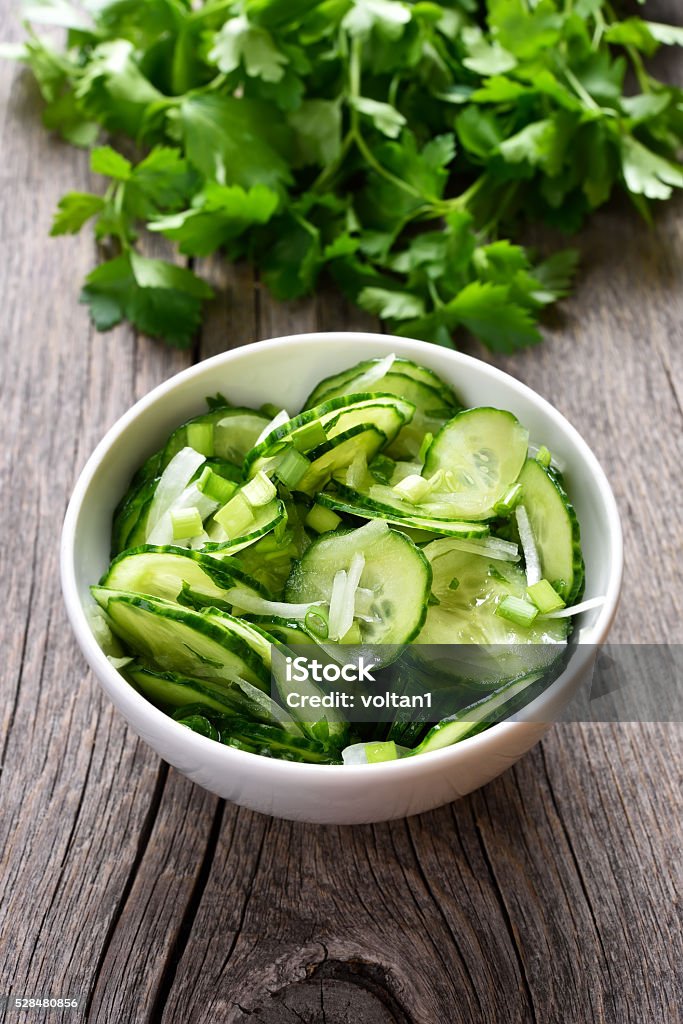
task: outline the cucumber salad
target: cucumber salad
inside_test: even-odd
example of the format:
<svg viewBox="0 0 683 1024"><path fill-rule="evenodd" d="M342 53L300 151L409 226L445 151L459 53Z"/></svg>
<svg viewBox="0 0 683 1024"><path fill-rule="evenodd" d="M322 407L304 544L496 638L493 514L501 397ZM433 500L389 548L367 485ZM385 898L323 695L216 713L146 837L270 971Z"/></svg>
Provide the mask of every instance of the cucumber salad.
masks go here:
<svg viewBox="0 0 683 1024"><path fill-rule="evenodd" d="M598 602L581 602L584 580L579 525L559 471L546 447L530 447L528 429L509 411L488 407L464 408L452 389L432 370L393 355L365 361L319 382L299 413L269 405L257 410L232 405L221 394L207 400L208 411L182 424L137 471L113 516L111 565L93 591L93 628L110 660L136 690L181 724L215 741L267 756L318 764L368 763L412 756L457 742L516 712L558 673L574 614ZM476 671L460 673L458 707L417 722L399 711L383 722L349 722L337 707L296 710L287 699L287 680L276 667L290 651L310 650L342 664L348 650L373 650L377 680L392 672L402 651L416 675L438 681L443 670L433 652L456 649L459 644L478 650ZM519 650L543 652L543 657L520 657Z"/></svg>

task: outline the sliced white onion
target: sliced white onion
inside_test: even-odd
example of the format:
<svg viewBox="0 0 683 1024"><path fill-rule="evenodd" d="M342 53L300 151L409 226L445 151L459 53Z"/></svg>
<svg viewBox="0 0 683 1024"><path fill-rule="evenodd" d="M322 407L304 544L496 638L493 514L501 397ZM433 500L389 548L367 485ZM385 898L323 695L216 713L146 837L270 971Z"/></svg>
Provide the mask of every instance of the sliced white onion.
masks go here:
<svg viewBox="0 0 683 1024"><path fill-rule="evenodd" d="M355 381L352 381L354 392L360 393L373 385L382 379L390 370L396 358L395 353L391 353L381 359L358 377Z"/></svg>
<svg viewBox="0 0 683 1024"><path fill-rule="evenodd" d="M329 614L328 635L330 640L339 640L344 635L339 631L343 620L343 607L346 590L347 571L343 570L339 570L335 575L333 582L329 607Z"/></svg>
<svg viewBox="0 0 683 1024"><path fill-rule="evenodd" d="M190 541L180 541L174 540L173 533L172 513L185 508L196 507L203 521L216 510L220 503L199 490L196 482L188 485L163 514L151 531L147 530L146 542L153 545L160 545L173 544L177 546L188 546Z"/></svg>
<svg viewBox="0 0 683 1024"><path fill-rule="evenodd" d="M359 451L354 457L352 461L347 468L346 475L346 485L357 490L362 484L367 474L367 459L364 451Z"/></svg>
<svg viewBox="0 0 683 1024"><path fill-rule="evenodd" d="M524 505L518 505L515 511L516 519L526 566L527 585L531 586L539 582L542 578L542 573L540 560L528 514Z"/></svg>
<svg viewBox="0 0 683 1024"><path fill-rule="evenodd" d="M345 765L364 765L368 763L367 760L366 743L361 742L354 744L348 746L342 750L342 760Z"/></svg>
<svg viewBox="0 0 683 1024"><path fill-rule="evenodd" d="M254 446L258 445L267 438L269 434L278 428L289 422L291 418L286 409L282 409L276 415L266 426L261 432L255 442Z"/></svg>
<svg viewBox="0 0 683 1024"><path fill-rule="evenodd" d="M539 615L539 619L558 619L571 617L593 609L601 607L607 601L605 596L588 599L578 604L541 615Z"/></svg>
<svg viewBox="0 0 683 1024"><path fill-rule="evenodd" d="M147 541L151 532L162 517L171 507L176 500L183 492L198 469L205 461L205 457L190 447L183 447L171 460L163 472L157 485L149 510L147 522Z"/></svg>
<svg viewBox="0 0 683 1024"><path fill-rule="evenodd" d="M455 550L476 554L495 560L513 562L519 561L520 556L518 547L515 543L496 537L475 538L463 539L451 537L432 542L429 546L430 554L435 557L444 552Z"/></svg>
<svg viewBox="0 0 683 1024"><path fill-rule="evenodd" d="M243 588L235 587L228 590L225 596L230 603L244 611L255 614L273 615L289 619L303 620L310 609L320 606L324 602L293 603L270 601L262 598L250 591Z"/></svg>

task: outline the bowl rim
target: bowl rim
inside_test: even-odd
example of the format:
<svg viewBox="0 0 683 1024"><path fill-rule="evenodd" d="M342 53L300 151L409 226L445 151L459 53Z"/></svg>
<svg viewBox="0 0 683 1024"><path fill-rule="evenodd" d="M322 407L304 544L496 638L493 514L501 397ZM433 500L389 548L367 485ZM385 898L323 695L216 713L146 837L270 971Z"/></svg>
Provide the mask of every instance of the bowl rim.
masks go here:
<svg viewBox="0 0 683 1024"><path fill-rule="evenodd" d="M434 353L434 345L420 340L362 331L321 331L287 335L254 342L219 353L178 372L152 389L134 403L106 432L94 449L79 474L65 514L60 543L60 571L62 591L68 617L79 645L100 685L102 675L106 678L111 689L121 691L122 702L169 734L169 738L199 756L203 754L224 760L226 766L252 768L286 774L300 781L304 778L349 779L368 773L376 780L388 773L397 775L425 772L456 761L477 748L484 754L487 747L512 732L529 725L528 721L501 722L456 744L411 757L368 765L321 765L271 758L217 743L186 728L159 709L131 686L109 661L97 642L78 593L75 560L78 519L82 503L103 459L112 445L144 411L185 382L241 357L258 352L267 358L268 352L297 343L328 345L333 341L353 340L415 358L415 347L427 354ZM596 647L603 643L614 620L618 604L623 571L623 536L617 503L603 468L590 447L570 421L542 395L510 374L484 361L457 350L438 349L439 353L465 367L476 367L478 372L510 388L536 405L570 437L589 469L610 523L610 573L604 601L595 623L590 628L590 643ZM564 673L540 697L548 695Z"/></svg>

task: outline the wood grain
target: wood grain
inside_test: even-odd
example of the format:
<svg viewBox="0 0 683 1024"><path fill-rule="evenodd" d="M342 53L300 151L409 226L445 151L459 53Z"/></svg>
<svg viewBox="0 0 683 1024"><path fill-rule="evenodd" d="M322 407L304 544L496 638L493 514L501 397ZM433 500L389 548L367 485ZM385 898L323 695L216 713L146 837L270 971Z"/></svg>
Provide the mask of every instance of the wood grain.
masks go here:
<svg viewBox="0 0 683 1024"><path fill-rule="evenodd" d="M675 1024L683 1019L681 892L682 751L680 726L561 725L505 776L455 804L406 821L354 828L320 828L273 820L226 804L192 786L133 736L96 687L71 638L59 595L57 553L61 519L76 475L101 434L138 396L191 361L262 337L308 330L375 326L333 294L282 307L271 300L249 269L206 260L200 267L219 292L194 353L176 353L123 330L96 336L76 298L78 283L96 257L89 236L47 242L51 211L63 190L89 187L85 155L46 137L36 118L36 97L25 75L0 63L0 180L0 296L3 369L0 406L4 439L0 461L5 532L0 557L10 611L2 617L2 813L0 817L0 990L11 998L4 1019L19 1020L10 1005L15 996L68 996L80 999L79 1012L53 1010L44 1019L108 1022L311 1024ZM669 205L651 231L619 204L601 213L580 241L586 257L580 288L540 348L499 363L552 400L587 435L607 468L624 517L627 559L624 598L613 638L681 641L680 529L682 432L683 206ZM3 34L17 31L8 0L0 0ZM675 19L676 4L661 0L651 17Z"/></svg>

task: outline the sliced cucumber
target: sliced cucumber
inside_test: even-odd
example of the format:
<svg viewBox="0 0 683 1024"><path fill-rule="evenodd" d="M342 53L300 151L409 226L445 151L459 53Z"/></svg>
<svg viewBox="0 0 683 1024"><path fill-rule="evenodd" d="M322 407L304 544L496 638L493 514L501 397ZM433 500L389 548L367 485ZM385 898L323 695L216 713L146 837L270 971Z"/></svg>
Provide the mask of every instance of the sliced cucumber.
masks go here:
<svg viewBox="0 0 683 1024"><path fill-rule="evenodd" d="M245 477L252 477L261 469L268 469L271 464L270 460L288 444L295 445L311 431L313 426L318 425L321 431L329 440L361 424L371 425L386 435L387 441L393 440L400 429L413 415L414 408L413 404L393 396L380 397L364 394L339 397L302 413L274 430L259 444L248 453L245 459Z"/></svg>
<svg viewBox="0 0 683 1024"><path fill-rule="evenodd" d="M529 627L519 626L495 613L498 605L507 595L526 598L526 578L524 572L514 564L460 550L455 543L447 538L427 544L422 550L432 567L433 577L431 592L439 603L429 605L425 623L417 640L417 644L448 645L456 644L487 645L556 645L565 642L567 631L567 620L537 620Z"/></svg>
<svg viewBox="0 0 683 1024"><path fill-rule="evenodd" d="M225 406L193 418L176 429L168 440L161 457L160 469L164 468L177 452L186 446L194 447L207 457L217 457L241 466L245 455L254 445L258 437L270 420L261 413L245 408L236 408Z"/></svg>
<svg viewBox="0 0 683 1024"><path fill-rule="evenodd" d="M379 386L387 374L383 374L370 385L354 386L360 378L364 377L385 360L376 358L363 361L353 367L324 379L317 385L304 404L304 409L310 409L335 396L360 390L372 392L385 390ZM457 411L463 406L450 387L434 372L407 359L395 357L388 369L389 373L397 373L430 387L439 394L441 406L445 406ZM395 393L390 389L386 389L390 393Z"/></svg>
<svg viewBox="0 0 683 1024"><path fill-rule="evenodd" d="M248 620L270 635L275 640L287 646L312 645L316 642L302 629L300 621L273 616L264 616L250 615Z"/></svg>
<svg viewBox="0 0 683 1024"><path fill-rule="evenodd" d="M534 536L540 559L543 577L548 580L568 606L580 600L584 585L585 571L581 548L579 523L574 510L556 472L550 468L545 468L535 460L528 458L519 478L522 489L522 498Z"/></svg>
<svg viewBox="0 0 683 1024"><path fill-rule="evenodd" d="M297 735L302 734L294 719L268 695L245 680L235 681L228 689L213 685L210 681L166 672L157 672L136 662L125 669L125 675L143 695L157 705L176 708L192 704L202 705L206 708L226 714L248 715L260 721L276 723L287 731Z"/></svg>
<svg viewBox="0 0 683 1024"><path fill-rule="evenodd" d="M341 569L348 569L355 553L363 554L365 561L358 587L372 592L368 614L378 620L371 622L359 620L361 640L363 644L408 644L419 632L424 622L431 582L430 566L423 554L406 536L375 521L360 529L324 535L312 543L300 561L295 564L286 587L286 600L293 603L319 601L329 603L335 574Z"/></svg>
<svg viewBox="0 0 683 1024"><path fill-rule="evenodd" d="M245 623L225 614L218 616L197 612L162 599L93 587L92 594L105 612L112 630L132 652L164 670L192 675L228 685L236 679L243 678L265 690L269 687L270 671L269 660L264 657L264 636ZM266 642L267 656L271 650Z"/></svg>
<svg viewBox="0 0 683 1024"><path fill-rule="evenodd" d="M338 396L363 391L377 395L396 395L412 403L415 407L414 417L402 427L388 449L388 453L396 458L415 458L420 450L425 434L436 434L447 420L461 407L446 400L441 392L423 381L417 380L401 372L396 372L393 368L371 386L363 386L360 373L326 393L320 401L325 402Z"/></svg>
<svg viewBox="0 0 683 1024"><path fill-rule="evenodd" d="M254 509L254 517L252 521L239 536L228 537L218 523L212 521L207 524L207 532L210 540L203 546L202 551L207 554L216 555L222 558L240 551L271 532L282 522L286 521L286 510L283 502L278 499L274 499L265 505Z"/></svg>
<svg viewBox="0 0 683 1024"><path fill-rule="evenodd" d="M445 536L480 537L488 534L488 527L482 523L465 522L436 519L406 512L399 514L390 508L382 509L369 502L364 495L354 492L349 488L344 488L344 498L329 492L321 492L316 495L317 503L332 510L365 519L381 519L399 527L408 528L425 531L430 534L437 534Z"/></svg>
<svg viewBox="0 0 683 1024"><path fill-rule="evenodd" d="M333 475L340 472L350 464L361 451L367 460L371 459L386 445L387 435L372 424L361 423L338 435L309 454L311 465L297 485L296 491L312 496L329 482Z"/></svg>
<svg viewBox="0 0 683 1024"><path fill-rule="evenodd" d="M440 470L448 472L454 479L457 490L447 495L432 495L425 503L425 510L442 516L441 508L451 507L453 517L478 520L490 518L494 515L494 508L517 479L526 459L528 447L528 432L510 412L481 406L461 412L448 422L434 439L427 453L423 475L428 478Z"/></svg>
<svg viewBox="0 0 683 1024"><path fill-rule="evenodd" d="M226 601L226 591L233 587L240 587L266 599L270 596L266 588L243 571L239 565L229 558L218 560L210 555L171 546L167 547L144 546L124 553L114 560L99 585L105 588L159 597L169 600L176 600L186 586L194 593L210 600Z"/></svg>
<svg viewBox="0 0 683 1024"><path fill-rule="evenodd" d="M226 716L213 719L222 743L265 756L286 760L320 764L341 763L341 757L335 751L329 752L323 745L300 734L296 736L275 726L254 722L248 719Z"/></svg>
<svg viewBox="0 0 683 1024"><path fill-rule="evenodd" d="M490 725L513 713L512 704L517 709L523 697L522 707L535 697L534 684L544 679L544 672L532 672L520 678L507 682L475 703L432 727L422 741L404 756L411 756L437 750L454 744L481 730L482 725Z"/></svg>
<svg viewBox="0 0 683 1024"><path fill-rule="evenodd" d="M138 530L138 523L148 510L158 481L158 477L152 477L143 481L135 488L130 489L115 511L112 532L112 557L131 546L129 542L130 538L145 532L146 517L143 526Z"/></svg>

